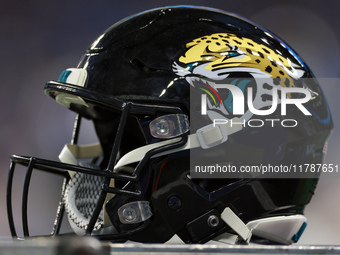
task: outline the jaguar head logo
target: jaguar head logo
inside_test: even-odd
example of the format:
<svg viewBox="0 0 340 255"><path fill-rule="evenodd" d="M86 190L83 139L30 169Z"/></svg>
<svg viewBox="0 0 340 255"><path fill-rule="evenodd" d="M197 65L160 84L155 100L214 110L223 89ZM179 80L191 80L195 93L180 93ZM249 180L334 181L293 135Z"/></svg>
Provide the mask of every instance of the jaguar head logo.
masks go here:
<svg viewBox="0 0 340 255"><path fill-rule="evenodd" d="M279 90L283 87L294 87L295 81L303 76L304 72L303 66L296 64L289 58L283 56L282 53L269 47L269 43L264 40L262 44L245 37L240 37L230 33L217 33L197 38L186 44L186 52L178 60L173 63L172 69L179 77L184 77L189 84L193 87L202 90L202 93L206 93L208 98L208 109L207 113L211 119L221 118L226 118L233 114L231 95L221 95L219 88L224 84L230 84L236 86L244 91L247 86L255 81L255 95L253 98L253 104L255 108L260 109L271 105L271 92L274 87ZM248 120L252 117L252 113L247 110L241 119ZM291 58L295 58L293 52Z"/></svg>

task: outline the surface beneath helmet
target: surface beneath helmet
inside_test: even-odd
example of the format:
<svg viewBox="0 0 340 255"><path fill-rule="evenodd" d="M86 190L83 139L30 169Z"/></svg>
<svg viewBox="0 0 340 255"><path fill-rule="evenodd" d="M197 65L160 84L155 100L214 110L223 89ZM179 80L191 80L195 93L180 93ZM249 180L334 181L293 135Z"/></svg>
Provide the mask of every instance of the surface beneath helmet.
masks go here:
<svg viewBox="0 0 340 255"><path fill-rule="evenodd" d="M43 254L64 254L62 255L72 254L107 255L112 254L121 255L133 254L137 255L142 254L157 254L161 255L170 254L202 254L206 255L211 254L272 254L340 254L340 246L320 246L296 245L292 246L272 245L245 245L241 246L237 245L208 244L202 245L166 244L136 244L132 243L126 244L112 244L108 242L99 242L97 239L88 237L78 237L74 238L42 238L24 241L0 240L0 254L27 254L29 253L38 255Z"/></svg>

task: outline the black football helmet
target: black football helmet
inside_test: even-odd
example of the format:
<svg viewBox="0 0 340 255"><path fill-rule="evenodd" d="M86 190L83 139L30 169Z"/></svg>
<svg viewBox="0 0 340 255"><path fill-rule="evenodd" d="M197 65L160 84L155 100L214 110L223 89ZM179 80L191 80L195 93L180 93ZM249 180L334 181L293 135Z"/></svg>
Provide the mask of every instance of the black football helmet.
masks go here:
<svg viewBox="0 0 340 255"><path fill-rule="evenodd" d="M333 127L330 111L321 89L311 71L300 57L285 43L271 32L239 16L215 9L189 6L175 6L154 9L131 16L111 26L88 48L76 68L70 68L63 71L58 80L45 84L45 93L59 103L77 113L72 141L64 147L57 162L40 158L12 155L7 196L9 224L13 237L17 237L12 211L12 182L16 164L27 166L23 202L23 237L29 237L27 217L27 193L33 169L64 176L61 199L51 236L58 236L64 211L74 232L79 235L95 235L102 239L115 241L166 242L176 234L184 243L203 243L212 240L230 243L246 243L250 240L263 240L284 244L296 243L307 223L303 213L315 190L319 176L285 176L274 173L252 176L249 172L238 175L197 175L196 159L201 164L221 164L238 169L254 166L284 166L323 162L327 142ZM82 118L92 120L99 143L88 145L78 145L78 137ZM274 101L278 107L285 99L304 100L290 88L300 88L307 92L303 105L286 104L286 113L273 108ZM251 104L237 104L232 86L251 98ZM206 174L207 170L200 164L199 171ZM216 119L225 121L220 126L215 123ZM235 105L242 107L243 111L236 110ZM227 83L229 90L222 89ZM265 116L260 110L269 112ZM231 126L232 121L238 125Z"/></svg>

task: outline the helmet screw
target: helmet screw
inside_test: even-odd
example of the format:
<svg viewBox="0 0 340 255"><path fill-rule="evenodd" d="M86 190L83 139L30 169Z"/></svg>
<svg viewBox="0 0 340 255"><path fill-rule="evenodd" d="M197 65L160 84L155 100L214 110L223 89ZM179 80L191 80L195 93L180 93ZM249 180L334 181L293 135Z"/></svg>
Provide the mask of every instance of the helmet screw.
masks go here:
<svg viewBox="0 0 340 255"><path fill-rule="evenodd" d="M219 222L219 218L217 216L213 215L211 215L207 220L208 226L213 227L214 227L218 226Z"/></svg>
<svg viewBox="0 0 340 255"><path fill-rule="evenodd" d="M175 211L179 210L182 206L182 201L179 197L175 196L171 196L168 200L168 206L170 210Z"/></svg>
<svg viewBox="0 0 340 255"><path fill-rule="evenodd" d="M123 210L123 217L124 217L126 221L131 222L133 222L137 217L137 213L135 209L131 207L128 207Z"/></svg>

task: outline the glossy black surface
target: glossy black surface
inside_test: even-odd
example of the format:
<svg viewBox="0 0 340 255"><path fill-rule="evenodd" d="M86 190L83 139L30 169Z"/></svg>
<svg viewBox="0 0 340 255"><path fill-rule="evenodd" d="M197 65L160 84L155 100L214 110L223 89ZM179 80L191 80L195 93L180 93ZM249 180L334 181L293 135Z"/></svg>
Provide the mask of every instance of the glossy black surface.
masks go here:
<svg viewBox="0 0 340 255"><path fill-rule="evenodd" d="M291 118L297 119L301 125L293 129L285 129L277 127L256 132L249 128L231 136L223 148L225 152L224 160L233 164L252 164L252 155L261 155L256 163L288 164L315 163L322 163L324 144L333 128L330 112L321 90L312 73L300 57L284 42L268 31L242 18L217 10L192 7L167 7L153 10L132 16L112 26L93 43L82 58L78 67L86 69L88 73L88 79L84 88L78 86L53 81L46 84L45 93L54 98L61 92L79 96L87 102L89 107L71 104L70 109L82 116L93 120L104 151L103 170L112 171L118 157L118 152L127 152L156 140L149 139L145 131L146 121L167 113L180 112L190 115L192 105L190 93L193 89L184 77L176 74L172 69L175 62L185 68L190 68L190 64L177 61L187 53L187 44L200 37L217 33L231 33L240 39L247 38L260 45L267 41L266 47L281 53L282 57L295 64L296 68L305 72L303 78L310 78L306 86L318 96L305 105L314 114L308 118L293 108L288 109ZM190 151L185 151L159 157L151 157L164 150L169 150L183 145L186 141L186 134L179 143L151 150L136 167L132 176L102 172L105 178L102 195L97 207L96 214L103 205L106 192L117 194L105 205L111 222L120 233L116 235L105 235L105 239L125 238L143 242L165 242L175 233L188 243L204 243L219 234L229 230L227 225L223 223L212 229L206 226L196 227L212 212L221 213L225 207L229 207L245 222L269 216L302 214L305 207L309 202L317 184L317 178L300 179L192 179L188 177L190 167ZM150 201L153 215L148 224L128 226L120 223L117 218L117 210L121 204L138 199ZM40 167L40 170L71 168L54 162L44 162L51 167ZM116 187L107 187L111 178L123 181ZM94 214L86 233L90 235L96 219ZM169 201L175 197L180 206L174 208ZM21 158L14 157L14 162L28 164L29 158L21 162ZM90 170L72 168L75 171L96 173ZM128 111L121 115L126 105L130 105ZM191 152L200 155L201 148ZM192 133L201 126L192 126ZM272 117L278 117L278 113L274 112ZM279 153L275 153L279 148L283 149ZM205 125L208 119L199 124ZM8 185L11 189L12 179ZM9 218L13 227L13 219ZM296 80L296 86L300 86Z"/></svg>

